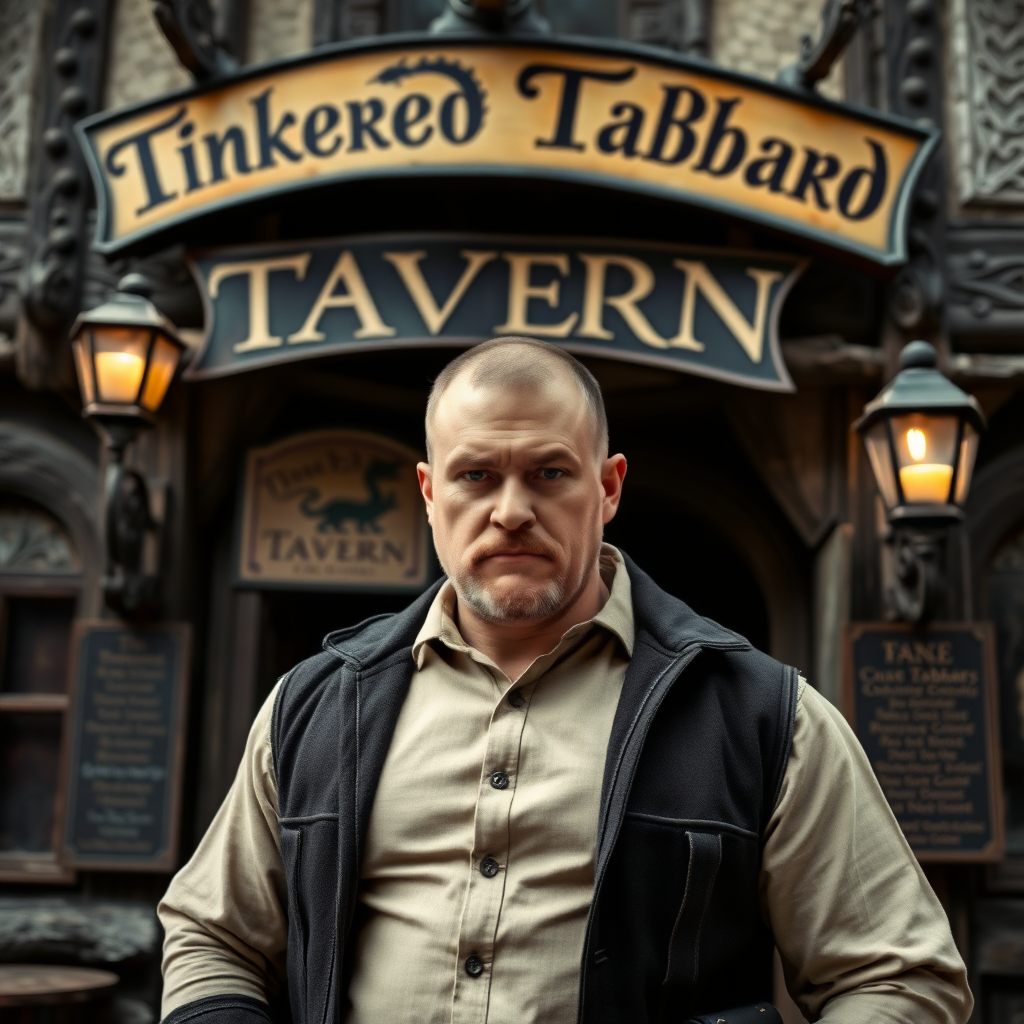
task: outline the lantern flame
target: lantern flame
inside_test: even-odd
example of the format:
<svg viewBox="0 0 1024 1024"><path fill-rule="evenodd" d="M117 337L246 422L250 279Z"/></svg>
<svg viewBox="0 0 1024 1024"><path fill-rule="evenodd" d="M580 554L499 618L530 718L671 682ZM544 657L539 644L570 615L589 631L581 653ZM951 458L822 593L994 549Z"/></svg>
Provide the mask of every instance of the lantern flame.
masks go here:
<svg viewBox="0 0 1024 1024"><path fill-rule="evenodd" d="M910 455L914 460L919 462L925 457L927 446L926 435L922 430L915 428L907 430L906 439L907 445Z"/></svg>

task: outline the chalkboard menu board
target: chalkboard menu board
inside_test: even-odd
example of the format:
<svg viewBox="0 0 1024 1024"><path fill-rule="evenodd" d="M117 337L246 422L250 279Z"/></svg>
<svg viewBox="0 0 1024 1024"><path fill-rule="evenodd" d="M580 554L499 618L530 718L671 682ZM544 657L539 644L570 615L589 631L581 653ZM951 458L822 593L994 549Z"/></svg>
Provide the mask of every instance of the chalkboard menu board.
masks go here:
<svg viewBox="0 0 1024 1024"><path fill-rule="evenodd" d="M992 629L989 624L955 624L913 628L903 625L859 623L849 627L845 709L904 834L921 861L999 861L1004 847Z"/></svg>
<svg viewBox="0 0 1024 1024"><path fill-rule="evenodd" d="M190 634L188 625L175 623L140 627L102 621L76 623L73 645L74 665L71 724L67 743L68 795L65 813L64 860L71 866L163 871L175 867L177 836L177 811L184 730L185 686Z"/></svg>

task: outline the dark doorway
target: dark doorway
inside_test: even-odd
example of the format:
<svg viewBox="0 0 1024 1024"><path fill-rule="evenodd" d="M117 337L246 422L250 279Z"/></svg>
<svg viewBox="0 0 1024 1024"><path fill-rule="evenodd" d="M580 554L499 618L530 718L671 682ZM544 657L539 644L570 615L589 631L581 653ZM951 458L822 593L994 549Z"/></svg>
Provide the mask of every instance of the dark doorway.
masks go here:
<svg viewBox="0 0 1024 1024"><path fill-rule="evenodd" d="M264 699L278 678L302 660L318 653L327 634L358 623L373 616L402 610L416 598L406 594L393 594L268 591L263 594L261 613L262 628L260 660L260 700Z"/></svg>
<svg viewBox="0 0 1024 1024"><path fill-rule="evenodd" d="M704 522L665 506L663 498L636 489L606 532L607 540L623 548L661 587L689 604L694 610L743 635L759 649L767 650L770 642L766 604L751 572L731 544ZM371 616L403 609L414 599L406 594L342 594L269 591L264 593L260 688L264 697L281 674L303 659L320 651L323 638L330 632L359 622Z"/></svg>
<svg viewBox="0 0 1024 1024"><path fill-rule="evenodd" d="M731 544L707 523L667 505L663 496L637 488L632 490L606 531L606 539L622 549L665 590L684 601L697 612L741 634L760 650L769 651L770 636L767 609L753 574Z"/></svg>

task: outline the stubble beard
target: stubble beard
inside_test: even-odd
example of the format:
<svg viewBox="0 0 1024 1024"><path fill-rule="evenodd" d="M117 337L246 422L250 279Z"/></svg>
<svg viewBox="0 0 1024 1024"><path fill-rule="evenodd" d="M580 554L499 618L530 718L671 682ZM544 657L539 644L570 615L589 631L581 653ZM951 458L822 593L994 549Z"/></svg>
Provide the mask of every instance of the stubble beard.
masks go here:
<svg viewBox="0 0 1024 1024"><path fill-rule="evenodd" d="M488 584L470 571L448 572L459 602L469 607L480 619L493 625L509 625L522 622L554 619L578 598L586 583L590 561L585 559L574 579L567 573L541 585L513 589L497 594L490 589Z"/></svg>

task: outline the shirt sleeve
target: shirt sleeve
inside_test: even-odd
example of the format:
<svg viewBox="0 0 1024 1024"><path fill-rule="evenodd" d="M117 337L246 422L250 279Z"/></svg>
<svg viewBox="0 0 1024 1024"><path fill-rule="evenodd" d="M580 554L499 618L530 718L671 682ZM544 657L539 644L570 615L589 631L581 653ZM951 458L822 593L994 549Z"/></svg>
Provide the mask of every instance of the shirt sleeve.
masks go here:
<svg viewBox="0 0 1024 1024"><path fill-rule="evenodd" d="M946 916L903 835L872 772L867 757L847 722L833 706L801 680L791 755L780 796L765 833L761 877L762 904L781 956L787 987L806 1018L831 1024L965 1024L973 1006L964 964L955 946Z"/></svg>
<svg viewBox="0 0 1024 1024"><path fill-rule="evenodd" d="M164 930L162 1016L197 999L219 995L243 995L267 1001L275 994L283 974L287 937L286 892L278 829L277 795L270 736L272 710L278 687L275 687L256 717L233 785L191 860L175 875L157 911Z"/></svg>

